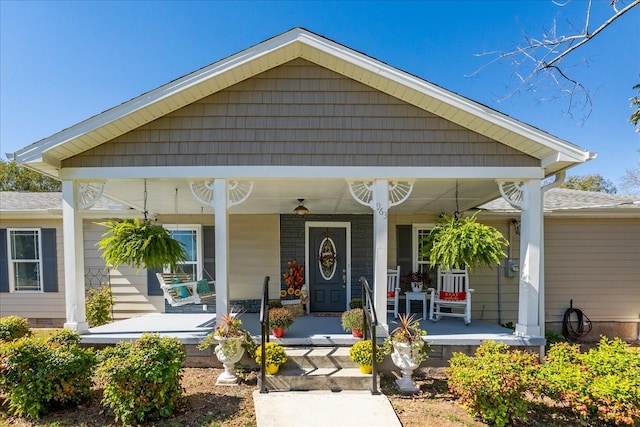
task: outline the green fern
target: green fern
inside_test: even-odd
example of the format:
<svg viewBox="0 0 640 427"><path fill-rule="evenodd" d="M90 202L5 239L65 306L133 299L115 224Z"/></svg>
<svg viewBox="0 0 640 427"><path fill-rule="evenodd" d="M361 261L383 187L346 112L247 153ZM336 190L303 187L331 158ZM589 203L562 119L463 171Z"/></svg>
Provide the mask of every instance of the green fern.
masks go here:
<svg viewBox="0 0 640 427"><path fill-rule="evenodd" d="M96 245L103 251L102 256L108 265L112 265L114 269L123 264L133 266L139 270L143 265L147 268L161 268L167 264L174 270L178 263L186 259L186 253L182 243L172 238L168 230L160 226L135 219L116 219L96 224L109 228Z"/></svg>
<svg viewBox="0 0 640 427"><path fill-rule="evenodd" d="M500 263L501 258L507 257L503 249L509 244L500 231L493 227L476 222L477 211L472 216L456 220L454 217L445 216L442 222L436 225L423 240L422 254L429 257L430 264L445 269L458 269L466 267L472 269L482 266L487 266L491 267Z"/></svg>

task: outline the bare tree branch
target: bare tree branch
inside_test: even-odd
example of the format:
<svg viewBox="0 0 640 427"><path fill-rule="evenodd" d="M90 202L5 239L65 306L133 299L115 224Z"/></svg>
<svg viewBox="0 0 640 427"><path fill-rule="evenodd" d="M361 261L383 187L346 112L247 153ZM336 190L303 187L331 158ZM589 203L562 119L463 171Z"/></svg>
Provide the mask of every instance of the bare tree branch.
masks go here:
<svg viewBox="0 0 640 427"><path fill-rule="evenodd" d="M575 78L571 77L570 66L564 66L562 60L606 29L614 22L632 9L640 4L640 0L634 0L623 8L618 10L617 5L623 0L611 0L610 5L614 13L594 30L590 31L592 15L593 0L588 1L585 13L584 24L580 29L568 23L573 29L574 34L558 35L558 28L555 20L550 28L538 38L525 34L523 44L508 51L497 50L480 54L476 56L488 56L494 58L468 76L476 76L490 66L505 61L510 61L514 69L512 76L517 83L515 89L498 101L503 101L514 96L524 90L539 93L552 90L556 93L550 99L568 97L569 103L566 112L571 116L575 110L582 110L584 119L589 117L592 107L592 96L589 90ZM544 79L549 79L551 88L543 85ZM570 0L563 3L553 2L561 7L568 5ZM584 60L581 65L589 64Z"/></svg>
<svg viewBox="0 0 640 427"><path fill-rule="evenodd" d="M640 5L640 0L635 0L624 8L619 11L616 11L615 5L617 1L612 2L612 4L615 14L607 20L590 34L588 28L591 14L592 0L590 0L587 13L584 32L578 35L567 37L561 36L556 40L549 41L559 46L564 43L574 40L580 40L579 42L567 48L553 59L545 64L544 68L550 66L559 61L567 55L587 42L600 33L612 23L634 7Z"/></svg>

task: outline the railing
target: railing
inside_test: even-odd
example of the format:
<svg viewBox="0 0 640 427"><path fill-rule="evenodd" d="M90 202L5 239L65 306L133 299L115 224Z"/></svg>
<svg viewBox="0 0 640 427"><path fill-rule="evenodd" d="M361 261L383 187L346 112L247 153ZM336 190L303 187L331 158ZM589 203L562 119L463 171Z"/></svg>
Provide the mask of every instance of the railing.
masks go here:
<svg viewBox="0 0 640 427"><path fill-rule="evenodd" d="M112 291L110 279L110 271L109 267L104 269L98 269L94 270L90 269L87 269L84 276L85 278L85 289L87 296L90 289L99 290L103 287L108 287L109 291ZM113 305L112 303L110 308L111 314L111 321L114 321Z"/></svg>
<svg viewBox="0 0 640 427"><path fill-rule="evenodd" d="M364 339L371 337L372 347L372 383L371 394L376 395L380 394L378 387L378 377L377 373L378 369L376 360L377 356L377 340L376 331L378 324L377 315L373 298L373 291L370 287L366 278L363 276L359 279L362 287L364 326Z"/></svg>
<svg viewBox="0 0 640 427"><path fill-rule="evenodd" d="M261 338L261 380L260 393L268 393L266 386L266 355L265 346L269 339L269 307L268 303L269 299L269 283L270 277L266 275L264 279L260 310Z"/></svg>

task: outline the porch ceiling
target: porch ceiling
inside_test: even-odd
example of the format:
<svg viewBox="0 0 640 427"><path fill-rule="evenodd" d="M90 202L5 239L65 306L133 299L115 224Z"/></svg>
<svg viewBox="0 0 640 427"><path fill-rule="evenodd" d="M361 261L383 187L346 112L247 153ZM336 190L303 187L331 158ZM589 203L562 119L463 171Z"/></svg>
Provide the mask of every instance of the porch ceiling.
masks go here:
<svg viewBox="0 0 640 427"><path fill-rule="evenodd" d="M252 193L244 202L229 209L230 214L291 214L297 205L297 199L301 198L305 199L304 204L312 214L371 214L371 209L360 204L351 195L347 181L341 178L275 179L255 179ZM147 208L151 216L164 215L213 214L213 209L200 203L191 193L188 180L147 180ZM401 204L390 209L390 214L439 214L443 212L450 214L456 210L456 180L446 179L415 180L413 190L408 200ZM468 210L500 196L496 182L490 179L482 180L458 180L458 207L460 211ZM131 207L139 212L143 211L144 180L111 180L106 182L103 195Z"/></svg>

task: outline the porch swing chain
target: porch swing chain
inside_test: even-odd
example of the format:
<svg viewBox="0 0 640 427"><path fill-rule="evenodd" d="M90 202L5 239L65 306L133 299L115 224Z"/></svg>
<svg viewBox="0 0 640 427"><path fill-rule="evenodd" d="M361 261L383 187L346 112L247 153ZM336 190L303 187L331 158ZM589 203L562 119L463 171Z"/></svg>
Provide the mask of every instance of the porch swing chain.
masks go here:
<svg viewBox="0 0 640 427"><path fill-rule="evenodd" d="M148 218L147 201L147 181L148 180L144 179L144 185L143 202L143 206L144 212L143 210L144 219L144 223L148 223L149 222Z"/></svg>
<svg viewBox="0 0 640 427"><path fill-rule="evenodd" d="M454 217L456 221L460 218L459 204L458 195L458 179L457 181L456 179L455 201L456 199L456 209L454 213Z"/></svg>

